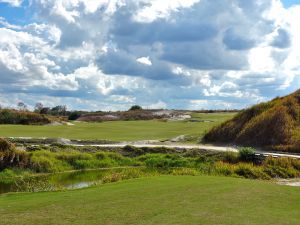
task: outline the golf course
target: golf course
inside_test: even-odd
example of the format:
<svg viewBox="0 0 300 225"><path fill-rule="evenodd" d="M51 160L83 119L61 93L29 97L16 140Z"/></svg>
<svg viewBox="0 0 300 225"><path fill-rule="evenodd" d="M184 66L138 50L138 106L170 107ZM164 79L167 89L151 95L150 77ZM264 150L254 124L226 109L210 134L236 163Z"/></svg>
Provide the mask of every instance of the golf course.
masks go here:
<svg viewBox="0 0 300 225"><path fill-rule="evenodd" d="M0 225L300 225L300 0L51 0L0 0Z"/></svg>
<svg viewBox="0 0 300 225"><path fill-rule="evenodd" d="M157 120L141 121L123 121L91 122L74 122L73 125L43 125L39 126L35 125L0 125L0 137L32 137L37 138L41 137L54 138L66 138L71 139L94 140L128 141L143 140L162 140L176 137L180 135L191 135L196 137L199 139L203 134L214 126L219 124L233 117L235 113L215 113L211 114L195 113L191 115L194 122L186 121L168 121L166 122Z"/></svg>
<svg viewBox="0 0 300 225"><path fill-rule="evenodd" d="M52 192L8 194L0 196L0 213L2 225L16 224L20 225L43 224L68 224L72 225L87 224L129 224L170 224L201 224L205 225L216 224L245 224L250 225L299 224L300 216L300 196L299 187L288 187L261 181L232 178L201 176L161 176L155 177L136 179L103 185L80 190Z"/></svg>

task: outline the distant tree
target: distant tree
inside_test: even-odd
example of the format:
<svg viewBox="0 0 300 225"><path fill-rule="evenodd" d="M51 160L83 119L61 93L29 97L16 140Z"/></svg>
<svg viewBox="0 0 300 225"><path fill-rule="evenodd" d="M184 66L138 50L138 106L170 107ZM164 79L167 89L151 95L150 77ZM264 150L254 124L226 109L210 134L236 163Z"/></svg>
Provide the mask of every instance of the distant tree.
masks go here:
<svg viewBox="0 0 300 225"><path fill-rule="evenodd" d="M27 110L27 105L23 102L20 101L20 103L19 101L17 105L19 109L20 110L24 111Z"/></svg>
<svg viewBox="0 0 300 225"><path fill-rule="evenodd" d="M138 105L133 105L129 110L129 111L136 110L142 110L142 107Z"/></svg>
<svg viewBox="0 0 300 225"><path fill-rule="evenodd" d="M44 107L40 110L40 114L49 114L50 112L50 108L48 107Z"/></svg>
<svg viewBox="0 0 300 225"><path fill-rule="evenodd" d="M44 107L42 103L39 102L35 104L34 111L38 113L42 112L41 111Z"/></svg>
<svg viewBox="0 0 300 225"><path fill-rule="evenodd" d="M73 111L69 114L68 119L69 120L76 120L83 114L81 112L77 111Z"/></svg>
<svg viewBox="0 0 300 225"><path fill-rule="evenodd" d="M51 107L50 114L54 115L58 115L65 116L67 112L67 108L66 105L58 105L56 106L52 108Z"/></svg>

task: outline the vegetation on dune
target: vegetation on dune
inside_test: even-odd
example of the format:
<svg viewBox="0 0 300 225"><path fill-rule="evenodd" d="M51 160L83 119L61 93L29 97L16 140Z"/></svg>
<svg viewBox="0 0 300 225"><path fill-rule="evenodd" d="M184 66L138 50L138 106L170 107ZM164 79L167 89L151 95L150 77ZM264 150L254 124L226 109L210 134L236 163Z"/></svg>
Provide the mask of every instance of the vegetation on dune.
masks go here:
<svg viewBox="0 0 300 225"><path fill-rule="evenodd" d="M44 115L42 115L35 113L27 111L23 111L8 109L1 109L0 112L0 124L14 124L33 125L38 125L47 124L51 122L49 118L48 118Z"/></svg>
<svg viewBox="0 0 300 225"><path fill-rule="evenodd" d="M203 140L207 142L231 143L235 143L248 146L260 146L281 151L300 152L300 90L285 97L275 99L269 102L258 104L237 114L234 118L215 127L204 136Z"/></svg>

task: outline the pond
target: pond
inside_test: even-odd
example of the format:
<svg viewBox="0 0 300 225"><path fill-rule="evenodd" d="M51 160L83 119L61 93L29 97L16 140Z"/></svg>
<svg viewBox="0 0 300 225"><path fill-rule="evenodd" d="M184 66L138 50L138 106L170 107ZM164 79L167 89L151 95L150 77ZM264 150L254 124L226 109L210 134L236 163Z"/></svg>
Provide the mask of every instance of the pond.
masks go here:
<svg viewBox="0 0 300 225"><path fill-rule="evenodd" d="M98 170L78 171L61 173L57 173L51 174L34 176L21 178L14 182L10 183L5 183L0 181L0 194L11 192L27 192L50 191L60 190L77 189L87 187L101 183L104 177L113 173L121 173L125 171L130 169L128 168L119 168L117 169L102 169ZM135 168L136 171L140 168ZM134 168L129 168L132 170Z"/></svg>

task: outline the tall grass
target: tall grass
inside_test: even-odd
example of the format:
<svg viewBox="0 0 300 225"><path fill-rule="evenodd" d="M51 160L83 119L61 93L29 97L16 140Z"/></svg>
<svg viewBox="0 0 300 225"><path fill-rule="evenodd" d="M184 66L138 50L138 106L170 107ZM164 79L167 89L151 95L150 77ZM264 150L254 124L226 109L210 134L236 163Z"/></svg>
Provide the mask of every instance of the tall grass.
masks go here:
<svg viewBox="0 0 300 225"><path fill-rule="evenodd" d="M108 151L103 151L93 148L89 151L85 148L84 149L68 146L53 146L45 147L31 151L25 151L17 150L15 146L0 138L0 180L5 178L10 179L18 174L13 171L28 171L34 173L52 173L73 170L96 169L101 168L122 167L143 166L153 170L169 171L170 174L205 174L231 176L236 176L254 179L289 178L300 177L300 160L288 158L275 158L269 157L256 163L253 149L249 148L242 148L238 153L232 152L216 152L198 151L194 150L178 152L174 151L170 153L168 149L148 149L128 148L116 150L116 152ZM123 179L118 177L120 175L113 175L117 176L106 179ZM160 151L163 153L155 153ZM132 149L132 154L129 153Z"/></svg>

